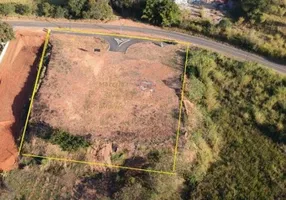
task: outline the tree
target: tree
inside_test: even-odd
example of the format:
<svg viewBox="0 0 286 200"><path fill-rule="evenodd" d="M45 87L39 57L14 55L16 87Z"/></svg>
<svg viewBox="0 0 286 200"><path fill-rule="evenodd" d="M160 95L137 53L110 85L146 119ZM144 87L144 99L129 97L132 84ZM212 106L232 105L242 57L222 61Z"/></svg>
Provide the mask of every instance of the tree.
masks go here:
<svg viewBox="0 0 286 200"><path fill-rule="evenodd" d="M17 4L15 7L15 12L21 15L27 15L31 13L31 9L29 5L23 4Z"/></svg>
<svg viewBox="0 0 286 200"><path fill-rule="evenodd" d="M274 4L276 3L271 0L236 0L236 3L237 7L233 9L232 13L233 12L236 16L235 12L239 14L238 18L239 17L242 15L243 15L253 20L258 21L259 21L262 15L262 13L266 11L270 5Z"/></svg>
<svg viewBox="0 0 286 200"><path fill-rule="evenodd" d="M68 0L67 5L68 5L68 9L70 12L71 17L76 18L81 18L82 14L82 12L87 1L88 0Z"/></svg>
<svg viewBox="0 0 286 200"><path fill-rule="evenodd" d="M6 42L10 40L14 39L14 34L13 29L8 23L2 22L0 20L0 42Z"/></svg>
<svg viewBox="0 0 286 200"><path fill-rule="evenodd" d="M55 6L53 12L53 17L56 18L63 18L67 16L68 12L69 11L65 8L61 6Z"/></svg>
<svg viewBox="0 0 286 200"><path fill-rule="evenodd" d="M6 4L0 4L0 15L2 15L6 16L14 12L15 12L15 6L13 4L9 3L4 3Z"/></svg>
<svg viewBox="0 0 286 200"><path fill-rule="evenodd" d="M45 3L38 4L38 9L37 11L39 16L41 16L50 17L52 12L53 8L49 3L45 2Z"/></svg>
<svg viewBox="0 0 286 200"><path fill-rule="evenodd" d="M143 9L145 8L146 4L146 0L110 0L111 5L114 10L124 16L129 17L134 17L140 19L143 14Z"/></svg>
<svg viewBox="0 0 286 200"><path fill-rule="evenodd" d="M232 22L227 18L223 18L219 23L218 26L224 30L231 27L232 26Z"/></svg>
<svg viewBox="0 0 286 200"><path fill-rule="evenodd" d="M170 0L147 0L145 10L144 8L142 19L145 19L153 24L158 25L165 26L169 26L178 24L180 21L181 15L180 10L176 3L174 1Z"/></svg>
<svg viewBox="0 0 286 200"><path fill-rule="evenodd" d="M109 19L111 18L113 13L112 8L108 5L108 1L104 0L99 0L95 1L90 1L88 4L88 10L83 12L83 18L94 19L104 20L105 19Z"/></svg>

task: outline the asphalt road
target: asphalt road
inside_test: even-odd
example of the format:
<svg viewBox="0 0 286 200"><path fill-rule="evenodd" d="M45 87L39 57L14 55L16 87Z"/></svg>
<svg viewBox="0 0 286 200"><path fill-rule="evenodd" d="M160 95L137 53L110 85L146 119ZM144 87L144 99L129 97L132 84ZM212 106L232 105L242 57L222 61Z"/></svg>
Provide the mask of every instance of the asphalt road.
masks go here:
<svg viewBox="0 0 286 200"><path fill-rule="evenodd" d="M116 31L121 32L127 31L132 32L136 32L160 36L182 41L189 42L195 45L215 51L223 54L227 56L233 57L239 60L245 60L249 61L256 62L270 68L282 73L286 73L286 64L278 64L271 61L265 58L249 52L227 45L211 40L195 36L193 36L176 32L159 29L143 28L127 26L111 25L103 24L81 23L58 22L38 21L5 21L15 27L27 27L50 28L58 27L63 28L78 28L76 29L82 28L87 29L85 28L94 29L103 29Z"/></svg>
<svg viewBox="0 0 286 200"><path fill-rule="evenodd" d="M53 34L65 34L74 35L91 36L95 36L95 35L100 38L105 40L109 45L109 51L117 52L121 52L125 53L130 46L137 43L144 42L149 41L147 40L137 39L131 38L125 38L110 36L97 34L87 33L77 33L73 32L57 31L52 31ZM150 40L150 42L154 42L152 41Z"/></svg>

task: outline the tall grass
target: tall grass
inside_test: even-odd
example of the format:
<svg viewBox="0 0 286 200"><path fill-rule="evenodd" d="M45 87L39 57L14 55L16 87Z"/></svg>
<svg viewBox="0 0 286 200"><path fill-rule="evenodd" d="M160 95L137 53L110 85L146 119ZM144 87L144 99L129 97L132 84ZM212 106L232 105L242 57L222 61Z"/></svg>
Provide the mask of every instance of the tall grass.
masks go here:
<svg viewBox="0 0 286 200"><path fill-rule="evenodd" d="M282 175L285 171L286 160L283 152L286 142L286 119L285 115L286 109L286 77L274 73L255 64L239 62L205 51L194 49L190 54L190 58L187 69L188 83L186 90L186 95L200 110L205 119L198 128L193 130L191 140L197 153L197 159L191 171L186 177L187 199L280 199L284 194L285 181Z"/></svg>

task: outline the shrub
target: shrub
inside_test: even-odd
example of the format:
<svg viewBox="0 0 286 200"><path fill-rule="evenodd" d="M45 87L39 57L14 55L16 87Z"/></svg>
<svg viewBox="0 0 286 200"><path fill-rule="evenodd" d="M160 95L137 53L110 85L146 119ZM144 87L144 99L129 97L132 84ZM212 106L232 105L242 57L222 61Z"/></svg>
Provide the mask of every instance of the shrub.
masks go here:
<svg viewBox="0 0 286 200"><path fill-rule="evenodd" d="M50 143L56 144L60 146L62 150L67 151L75 151L79 149L80 148L85 148L90 146L90 144L88 141L87 142L83 136L77 136L71 135L68 133L64 131L59 130L55 130L50 140L52 142Z"/></svg>
<svg viewBox="0 0 286 200"><path fill-rule="evenodd" d="M30 6L25 4L17 4L15 7L15 12L18 14L22 15L26 15L31 14L31 10L32 11Z"/></svg>
<svg viewBox="0 0 286 200"><path fill-rule="evenodd" d="M227 18L225 18L221 20L218 25L220 28L224 30L231 27L232 26L232 22Z"/></svg>
<svg viewBox="0 0 286 200"><path fill-rule="evenodd" d="M98 20L110 19L112 16L113 12L111 7L109 6L107 1L105 0L99 0L95 2L89 2L88 6L88 10L83 12L83 18L90 19L100 19Z"/></svg>
<svg viewBox="0 0 286 200"><path fill-rule="evenodd" d="M180 21L181 15L180 10L176 3L174 1L170 0L147 0L145 10L144 8L142 19L145 19L151 23L156 25L165 26L170 26L178 24Z"/></svg>
<svg viewBox="0 0 286 200"><path fill-rule="evenodd" d="M14 32L12 27L7 23L3 22L0 21L0 42L6 42L10 40L14 39L15 35L14 37Z"/></svg>
<svg viewBox="0 0 286 200"><path fill-rule="evenodd" d="M73 18L80 18L82 17L82 13L85 5L87 1L85 0L68 0L67 3L67 7L70 13L70 17Z"/></svg>
<svg viewBox="0 0 286 200"><path fill-rule="evenodd" d="M37 13L40 17L41 16L50 17L52 14L53 8L54 7L47 2L42 3L38 4Z"/></svg>
<svg viewBox="0 0 286 200"><path fill-rule="evenodd" d="M68 16L68 10L65 8L61 6L55 6L53 12L53 17L56 18L64 18Z"/></svg>
<svg viewBox="0 0 286 200"><path fill-rule="evenodd" d="M11 3L7 3L3 4L0 4L0 15L2 15L6 16L15 12L15 5Z"/></svg>

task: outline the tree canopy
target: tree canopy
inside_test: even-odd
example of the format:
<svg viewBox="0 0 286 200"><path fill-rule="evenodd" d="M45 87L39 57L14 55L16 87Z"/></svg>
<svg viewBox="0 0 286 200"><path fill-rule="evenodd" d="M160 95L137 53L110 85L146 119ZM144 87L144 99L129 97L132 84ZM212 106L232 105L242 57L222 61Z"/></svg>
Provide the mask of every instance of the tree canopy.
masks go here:
<svg viewBox="0 0 286 200"><path fill-rule="evenodd" d="M170 0L147 0L145 10L144 8L142 19L145 19L151 23L156 25L165 26L169 26L177 24L180 22L181 14L180 10L178 6L174 1Z"/></svg>

